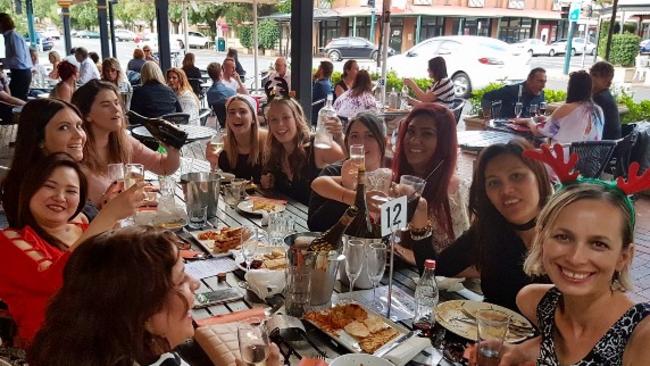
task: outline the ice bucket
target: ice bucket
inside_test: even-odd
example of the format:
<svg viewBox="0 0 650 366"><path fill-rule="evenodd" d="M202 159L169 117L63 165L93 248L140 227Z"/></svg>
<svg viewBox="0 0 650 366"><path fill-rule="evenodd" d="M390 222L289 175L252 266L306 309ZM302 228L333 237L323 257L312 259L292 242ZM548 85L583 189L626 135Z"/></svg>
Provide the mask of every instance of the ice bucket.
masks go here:
<svg viewBox="0 0 650 366"><path fill-rule="evenodd" d="M314 232L305 232L288 235L284 240L286 245L289 246L288 259L290 266L306 266L311 269L310 306L321 306L330 302L331 300L337 273L339 268L345 257L340 253L336 251L322 252L308 252L307 249L311 241L320 235L320 233Z"/></svg>
<svg viewBox="0 0 650 366"><path fill-rule="evenodd" d="M220 178L218 174L216 174L205 172L194 172L192 173L188 173L181 176L181 183L185 197L187 206L190 207L197 203L207 206L207 217L217 217L218 200L220 188Z"/></svg>

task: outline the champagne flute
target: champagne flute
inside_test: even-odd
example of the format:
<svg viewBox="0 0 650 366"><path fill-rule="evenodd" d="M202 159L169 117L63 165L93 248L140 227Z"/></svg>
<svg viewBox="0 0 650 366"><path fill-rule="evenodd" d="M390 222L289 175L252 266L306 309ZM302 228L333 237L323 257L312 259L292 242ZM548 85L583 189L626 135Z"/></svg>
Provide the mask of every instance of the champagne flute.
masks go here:
<svg viewBox="0 0 650 366"><path fill-rule="evenodd" d="M521 102L516 102L514 111L517 119L519 119L520 118L523 111L523 103Z"/></svg>
<svg viewBox="0 0 650 366"><path fill-rule="evenodd" d="M239 347L242 360L246 365L254 366L255 365L264 365L269 353L269 338L267 333L262 325L258 326L254 326L247 324L241 324L237 331Z"/></svg>
<svg viewBox="0 0 650 366"><path fill-rule="evenodd" d="M376 287L383 277L386 264L386 256L387 246L382 243L371 243L366 251L366 260L368 277L373 286L373 294L372 307L376 310L381 312L385 309L382 303L376 299Z"/></svg>
<svg viewBox="0 0 650 366"><path fill-rule="evenodd" d="M357 167L364 166L365 168L365 152L364 145L360 144L354 144L350 146L350 159L355 163Z"/></svg>
<svg viewBox="0 0 650 366"><path fill-rule="evenodd" d="M224 147L225 139L225 131L221 128L217 122L216 128L216 132L211 138L209 142L210 148L215 155L220 154ZM218 165L217 163L213 172L218 172L219 170Z"/></svg>
<svg viewBox="0 0 650 366"><path fill-rule="evenodd" d="M365 255L364 251L365 247L363 240L347 240L345 251L345 271L350 283L349 292L349 301L353 302L353 297L352 293L354 288L354 285L362 270Z"/></svg>

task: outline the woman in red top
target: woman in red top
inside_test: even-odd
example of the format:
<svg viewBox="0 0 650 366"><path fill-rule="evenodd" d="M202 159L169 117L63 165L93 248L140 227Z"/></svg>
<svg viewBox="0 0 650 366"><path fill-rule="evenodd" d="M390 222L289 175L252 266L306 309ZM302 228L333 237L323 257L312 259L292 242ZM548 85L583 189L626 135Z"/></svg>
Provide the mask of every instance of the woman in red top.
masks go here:
<svg viewBox="0 0 650 366"><path fill-rule="evenodd" d="M119 220L131 215L144 198L143 187L144 183L131 188L124 194L111 201L90 225L83 223L79 215L87 198L87 185L85 177L76 161L66 153L56 153L43 158L33 168L28 170L20 190L17 210L18 216L14 226L0 232L0 297L9 307L9 311L18 326L17 346L23 347L27 346L39 328L43 320L46 305L62 284L62 271L70 253L87 238L110 229Z"/></svg>

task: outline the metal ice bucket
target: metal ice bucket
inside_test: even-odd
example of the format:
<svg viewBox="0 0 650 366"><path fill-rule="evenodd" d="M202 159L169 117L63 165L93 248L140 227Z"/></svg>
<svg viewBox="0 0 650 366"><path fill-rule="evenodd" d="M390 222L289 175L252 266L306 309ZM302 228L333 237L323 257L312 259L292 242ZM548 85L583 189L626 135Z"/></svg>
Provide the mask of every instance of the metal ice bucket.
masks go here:
<svg viewBox="0 0 650 366"><path fill-rule="evenodd" d="M305 232L288 235L284 240L286 245L289 246L288 256L289 266L308 266L311 270L310 306L321 306L326 304L331 301L338 270L345 257L340 253L336 251L308 252L307 249L311 241L321 234L317 232ZM302 238L311 239L296 243L296 238Z"/></svg>
<svg viewBox="0 0 650 366"><path fill-rule="evenodd" d="M188 173L181 176L181 184L185 196L187 207L191 206L196 203L200 203L207 206L207 217L217 217L218 200L220 188L220 175L207 172L194 172L192 173Z"/></svg>

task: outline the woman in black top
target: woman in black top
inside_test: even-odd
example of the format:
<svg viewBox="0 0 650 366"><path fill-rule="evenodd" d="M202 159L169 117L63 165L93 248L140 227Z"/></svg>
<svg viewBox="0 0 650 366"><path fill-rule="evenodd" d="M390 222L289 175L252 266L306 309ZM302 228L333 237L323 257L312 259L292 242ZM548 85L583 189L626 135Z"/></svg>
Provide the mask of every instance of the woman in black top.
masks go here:
<svg viewBox="0 0 650 366"><path fill-rule="evenodd" d="M202 77L201 72L199 68L195 66L195 55L190 52L185 54L182 64L182 69L186 74L194 93L198 96L201 92L201 81Z"/></svg>
<svg viewBox="0 0 650 366"><path fill-rule="evenodd" d="M326 166L315 180L311 183L312 191L309 203L308 219L307 223L310 230L315 231L324 231L330 228L337 222L349 205L354 203L356 193L353 187L358 169L351 160L347 160ZM366 170L370 172L380 168L385 154L385 128L382 121L375 115L371 113L360 113L346 126L344 143L344 147L349 156L349 146L356 144L364 145Z"/></svg>
<svg viewBox="0 0 650 366"><path fill-rule="evenodd" d="M259 130L255 109L256 101L248 95L237 94L226 101L226 123L227 133L224 143L224 150L220 154L207 145L206 156L212 167L218 166L222 171L233 173L239 178L250 179L256 183L260 183L261 167L264 145L268 134L267 130Z"/></svg>
<svg viewBox="0 0 650 366"><path fill-rule="evenodd" d="M152 61L147 61L142 68L141 73L142 85L134 88L133 95L131 101L131 110L143 116L152 118L175 112L182 112L181 106L176 95L172 89L166 85L165 80L158 64Z"/></svg>
<svg viewBox="0 0 650 366"><path fill-rule="evenodd" d="M264 167L265 173L261 178L261 186L265 189L274 189L306 205L308 204L311 190L310 186L313 179L317 177L323 167L341 159L344 155L339 144L342 144L342 128L338 120L337 129L333 134L335 141L330 149L316 149L313 144L313 136L310 136L308 124L306 120L301 106L296 100L289 98L277 98L270 101L267 113L267 118L269 129L265 150Z"/></svg>
<svg viewBox="0 0 650 366"><path fill-rule="evenodd" d="M437 258L436 274L444 276L471 277L480 277L485 300L518 311L515 301L518 291L533 280L523 272L523 263L528 250L534 238L534 226L537 217L552 191L546 170L540 162L523 157L521 152L533 147L524 140L515 139L506 144L496 144L484 149L479 157L470 191L470 209L472 216L472 226L449 247L441 253L435 253L430 237L411 243L418 265L421 269L426 258ZM404 253L405 249L399 245L395 252Z"/></svg>
<svg viewBox="0 0 650 366"><path fill-rule="evenodd" d="M239 61L238 56L238 52L237 50L233 48L229 48L226 57L234 59L235 63L235 70L240 77L242 83L245 82L245 78L246 72L243 68L243 67Z"/></svg>
<svg viewBox="0 0 650 366"><path fill-rule="evenodd" d="M346 61L343 67L343 72L341 78L339 82L335 84L334 93L334 100L353 86L356 76L359 71L359 67L357 61L353 59L349 59L351 60Z"/></svg>

